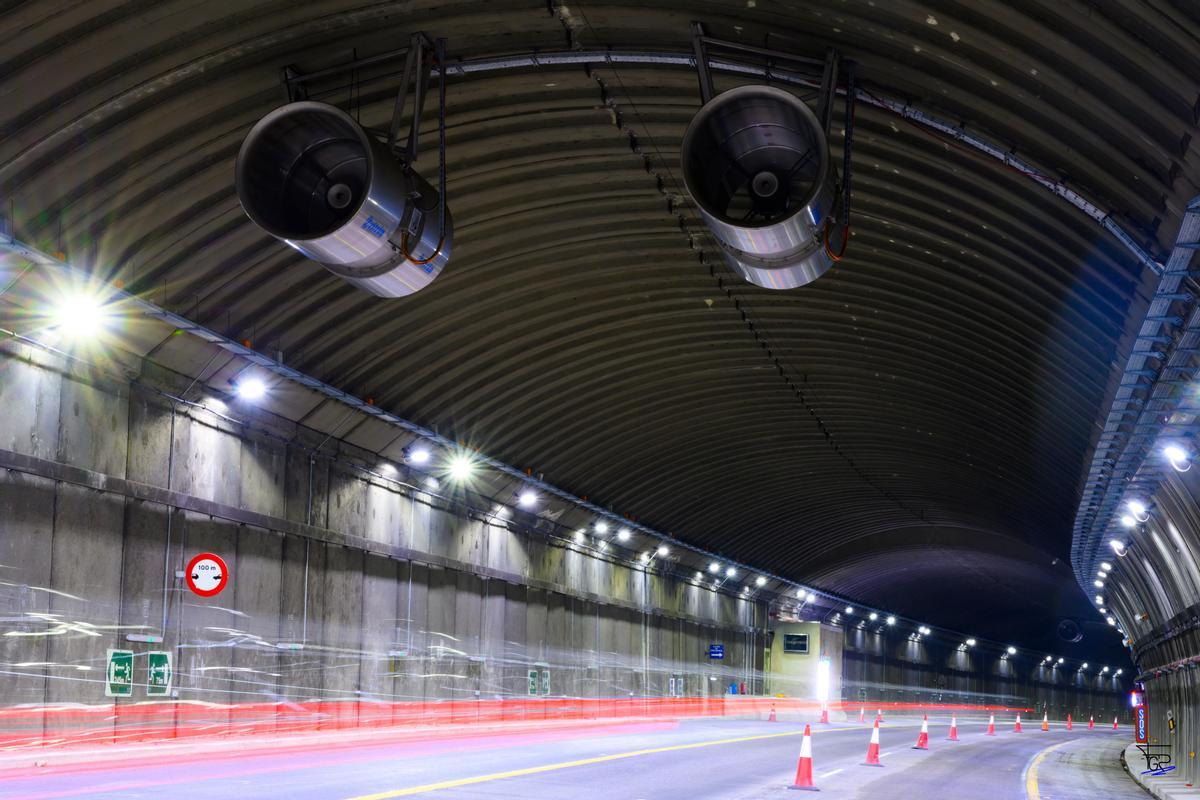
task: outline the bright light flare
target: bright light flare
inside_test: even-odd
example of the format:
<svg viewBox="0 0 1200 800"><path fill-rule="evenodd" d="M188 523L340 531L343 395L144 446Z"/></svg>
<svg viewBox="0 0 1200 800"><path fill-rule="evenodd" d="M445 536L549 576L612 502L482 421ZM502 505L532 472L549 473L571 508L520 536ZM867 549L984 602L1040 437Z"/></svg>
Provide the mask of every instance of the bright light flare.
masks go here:
<svg viewBox="0 0 1200 800"><path fill-rule="evenodd" d="M235 388L238 396L243 399L251 402L255 402L264 398L267 392L267 387L263 380L257 377L251 376L237 382Z"/></svg>
<svg viewBox="0 0 1200 800"><path fill-rule="evenodd" d="M1189 454L1185 449L1176 444L1165 446L1163 453L1168 459L1174 469L1180 472L1186 472L1191 466Z"/></svg>
<svg viewBox="0 0 1200 800"><path fill-rule="evenodd" d="M80 340L94 337L107 328L112 319L110 312L101 298L94 293L84 292L75 292L63 296L56 302L51 315L55 328L71 339Z"/></svg>
<svg viewBox="0 0 1200 800"><path fill-rule="evenodd" d="M474 460L464 454L457 454L450 459L448 466L448 472L451 479L456 482L464 482L468 480L473 476L476 466Z"/></svg>

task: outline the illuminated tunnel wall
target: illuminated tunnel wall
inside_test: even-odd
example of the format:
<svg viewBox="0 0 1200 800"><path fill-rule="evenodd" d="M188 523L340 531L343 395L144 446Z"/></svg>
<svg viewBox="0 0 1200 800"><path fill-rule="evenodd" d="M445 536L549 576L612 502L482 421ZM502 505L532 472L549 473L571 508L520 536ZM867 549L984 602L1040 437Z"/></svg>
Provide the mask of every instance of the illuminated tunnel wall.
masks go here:
<svg viewBox="0 0 1200 800"><path fill-rule="evenodd" d="M334 440L310 472L307 433L274 419L293 446L188 406L174 414L174 448L171 404L147 391L95 379L39 350L9 344L0 361L0 557L0 691L9 735L89 731L100 738L124 724L144 726L143 716L65 714L64 703L112 710L103 688L109 648L136 651L135 680L145 683L144 653L163 650L174 653L179 701L246 706L203 713L204 725L261 725L269 704L285 703L290 728L355 723L358 716L382 713L363 703L529 698L529 670L538 671L537 696L611 697L722 694L730 683L754 683L764 610L759 603L585 554L567 545L516 533L503 524L441 509L430 494L389 483L354 466L356 462L378 466L364 453ZM174 574L202 550L222 554L232 574L228 589L210 600L191 595ZM117 707L148 701L143 685ZM708 660L710 643L724 644L724 660ZM163 492L169 460L172 464L171 496ZM129 642L129 637L163 636L163 642ZM170 506L170 551L165 550Z"/></svg>
<svg viewBox="0 0 1200 800"><path fill-rule="evenodd" d="M1133 529L1112 534L1124 538L1129 545L1122 558L1106 546L1100 556L1113 566L1103 588L1095 589L1126 633L1145 688L1151 741L1170 747L1172 762L1185 780L1194 783L1200 775L1194 755L1200 745L1200 705L1200 675L1196 668L1200 655L1200 507L1200 468L1181 473L1166 469L1149 509L1148 518ZM1169 729L1168 713L1177 723L1173 732Z"/></svg>
<svg viewBox="0 0 1200 800"><path fill-rule="evenodd" d="M173 407L155 388L189 383L144 361L137 382L120 382L40 349L8 341L0 351L0 550L0 736L7 743L259 730L285 731L395 723L544 719L567 706L591 715L653 714L657 707L632 705L639 697L720 697L733 683L761 693L769 627L767 603L620 562L446 503L423 488L383 479L374 454L261 411L236 409L234 421L194 406ZM996 668L993 654L962 670L930 641L916 647L866 631L848 630L845 637L826 629L833 669L843 669L842 696L853 703L862 689L872 702L961 702L1033 705L1042 689L1029 679L979 673ZM192 596L177 576L191 555L209 549L225 557L232 576L226 592L209 600ZM105 698L105 670L110 649L134 650L136 688L129 698ZM149 651L170 651L176 666L172 697L148 699L144 685ZM570 699L626 701L630 706L585 706ZM709 644L723 644L724 660L709 660Z"/></svg>
<svg viewBox="0 0 1200 800"><path fill-rule="evenodd" d="M862 628L853 627L846 632L843 661L843 694L848 701L911 703L954 703L968 697L975 704L1033 707L1039 714L1047 711L1052 719L1065 719L1067 714L1084 723L1094 714L1097 724L1110 723L1115 715L1127 723L1132 718L1122 687L1130 684L1129 675L1117 677L1112 672L1099 674L1100 665L1089 665L1088 671L1041 663L1047 654L1039 652L1020 652L1014 657L981 648L967 648L958 644L889 630L885 627L870 629L865 623Z"/></svg>

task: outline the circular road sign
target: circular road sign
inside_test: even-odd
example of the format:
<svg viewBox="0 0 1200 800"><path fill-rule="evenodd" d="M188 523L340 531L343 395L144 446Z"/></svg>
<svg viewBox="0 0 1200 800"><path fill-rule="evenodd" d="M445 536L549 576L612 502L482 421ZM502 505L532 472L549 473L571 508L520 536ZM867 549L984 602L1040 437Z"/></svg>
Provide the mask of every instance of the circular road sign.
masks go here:
<svg viewBox="0 0 1200 800"><path fill-rule="evenodd" d="M211 597L220 593L228 583L228 572L226 564L220 556L212 553L200 553L191 559L186 570L185 577L188 588L195 594L201 597Z"/></svg>

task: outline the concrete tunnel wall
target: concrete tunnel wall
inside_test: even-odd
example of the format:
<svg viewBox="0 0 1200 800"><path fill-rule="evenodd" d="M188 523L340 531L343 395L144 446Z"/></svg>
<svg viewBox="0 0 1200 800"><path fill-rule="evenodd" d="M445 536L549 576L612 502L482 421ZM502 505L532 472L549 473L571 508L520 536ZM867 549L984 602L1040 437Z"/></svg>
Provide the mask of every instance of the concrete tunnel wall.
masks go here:
<svg viewBox="0 0 1200 800"><path fill-rule="evenodd" d="M762 692L764 651L770 640L766 603L631 566L455 508L422 490L373 474L378 456L259 410L237 409L241 425L192 405L177 408L152 388L188 382L142 362L137 383L118 380L37 348L9 342L0 351L0 595L6 635L0 637L0 696L5 711L22 705L39 715L8 715L0 728L18 739L79 729L81 718L45 710L75 704L112 711L147 701L143 685L129 698L105 700L102 676L109 647L137 652L136 682L145 682L144 653L162 649L174 654L176 699L211 704L202 720L212 728L264 723L262 717L229 706L271 706L265 724L281 727L279 704L287 706L289 727L381 723L386 703L444 704L448 701L528 697L528 670L550 671L550 697L595 698L722 694L731 682ZM852 702L865 687L871 701L998 702L1029 706L1038 694L1030 678L978 675L931 656L930 643L914 649L872 633L825 625L820 636ZM192 554L212 549L228 561L232 582L223 594L208 601L191 595L176 576ZM144 717L108 714L84 720L92 736L118 735L146 724ZM710 643L725 644L724 661L707 659ZM162 643L127 642L130 635L163 635ZM978 655L978 670L994 669L993 656ZM155 724L183 726L183 716Z"/></svg>
<svg viewBox="0 0 1200 800"><path fill-rule="evenodd" d="M1069 713L1075 721L1085 723L1094 715L1099 725L1118 715L1124 723L1132 720L1120 679L1114 676L1080 672L1040 663L1045 654L1031 652L1008 658L1004 654L925 637L862 627L846 630L843 660L844 697L851 702L882 703L956 703L967 697L975 704L1033 708L1036 714L1048 713L1051 719L1065 720Z"/></svg>
<svg viewBox="0 0 1200 800"><path fill-rule="evenodd" d="M0 355L0 443L8 468L0 471L0 577L7 636L0 636L0 696L5 704L102 703L107 648L174 652L178 699L219 703L373 700L429 701L527 696L529 668L551 672L550 696L599 697L666 695L674 678L676 694L721 694L731 682L755 684L764 609L758 603L617 563L434 506L433 497L353 468L355 458L370 459L343 443L315 462L309 498L309 433L279 419L258 420L296 441L293 446L193 407L175 413L172 455L172 407L163 397L91 376L43 351L19 346ZM210 550L224 556L232 576L227 590L209 601L192 595L175 576L193 554ZM155 487L166 488L169 460L174 507L144 499ZM126 642L128 633L164 635L162 644ZM359 714L352 702L327 707L333 715ZM725 660L708 660L709 643L725 644ZM119 705L147 700L140 687ZM45 723L50 732L60 717L49 715Z"/></svg>
<svg viewBox="0 0 1200 800"><path fill-rule="evenodd" d="M1183 473L1165 468L1155 496L1148 503L1149 519L1130 530L1122 529L1119 534L1129 545L1122 557L1106 546L1101 557L1114 567L1104 580L1106 586L1093 590L1107 602L1107 608L1124 632L1139 671L1148 710L1148 736L1154 752L1168 752L1176 775L1192 785L1200 776L1195 754L1200 746L1200 671L1196 668L1200 659L1200 470L1193 468ZM1139 761L1130 768L1146 769L1148 765ZM1169 714L1175 720L1174 730L1168 722Z"/></svg>

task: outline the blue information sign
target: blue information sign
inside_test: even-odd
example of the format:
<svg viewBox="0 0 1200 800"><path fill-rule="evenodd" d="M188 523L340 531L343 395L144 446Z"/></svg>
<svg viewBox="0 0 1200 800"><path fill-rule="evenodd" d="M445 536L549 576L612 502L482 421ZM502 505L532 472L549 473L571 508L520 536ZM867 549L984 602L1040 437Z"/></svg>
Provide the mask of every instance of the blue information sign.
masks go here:
<svg viewBox="0 0 1200 800"><path fill-rule="evenodd" d="M724 656L724 644L710 644L709 649L709 659L723 660Z"/></svg>

